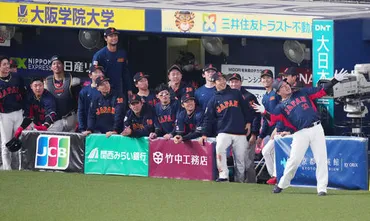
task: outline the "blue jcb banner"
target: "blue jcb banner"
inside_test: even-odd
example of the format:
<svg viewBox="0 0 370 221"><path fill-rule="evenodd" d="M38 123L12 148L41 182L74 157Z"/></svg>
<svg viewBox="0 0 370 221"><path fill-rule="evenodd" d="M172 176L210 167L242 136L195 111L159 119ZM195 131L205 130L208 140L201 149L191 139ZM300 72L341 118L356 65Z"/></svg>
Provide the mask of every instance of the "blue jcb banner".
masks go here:
<svg viewBox="0 0 370 221"><path fill-rule="evenodd" d="M327 136L326 140L328 159L329 180L328 187L335 188L355 190L359 189L364 190L368 189L368 138ZM316 164L311 150L309 147L300 165L299 166L294 178L291 182L292 185L312 186L316 186ZM292 140L292 136L281 138L275 138L275 151L277 175L278 181L282 177L286 163L290 154Z"/></svg>

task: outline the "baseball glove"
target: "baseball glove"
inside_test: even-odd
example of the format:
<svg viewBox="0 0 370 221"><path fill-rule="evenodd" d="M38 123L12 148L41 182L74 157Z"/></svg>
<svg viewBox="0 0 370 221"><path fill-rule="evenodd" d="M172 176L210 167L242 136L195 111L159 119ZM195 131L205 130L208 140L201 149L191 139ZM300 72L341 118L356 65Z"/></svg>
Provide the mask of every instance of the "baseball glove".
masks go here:
<svg viewBox="0 0 370 221"><path fill-rule="evenodd" d="M21 149L22 145L21 141L18 138L14 137L6 144L6 146L10 152L15 152Z"/></svg>

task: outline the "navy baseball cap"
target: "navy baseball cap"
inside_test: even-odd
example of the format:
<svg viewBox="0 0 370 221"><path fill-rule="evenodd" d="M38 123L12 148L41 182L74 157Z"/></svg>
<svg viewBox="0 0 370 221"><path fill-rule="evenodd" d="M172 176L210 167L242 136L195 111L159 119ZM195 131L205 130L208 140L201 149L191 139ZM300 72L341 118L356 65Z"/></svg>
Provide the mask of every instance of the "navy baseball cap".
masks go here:
<svg viewBox="0 0 370 221"><path fill-rule="evenodd" d="M271 70L267 69L263 70L261 73L261 77L260 75L261 78L265 76L269 76L269 77L273 78L273 74Z"/></svg>
<svg viewBox="0 0 370 221"><path fill-rule="evenodd" d="M218 71L216 67L215 68L213 64L206 64L204 68L203 67L203 72L210 70L213 70L217 72Z"/></svg>
<svg viewBox="0 0 370 221"><path fill-rule="evenodd" d="M276 91L278 91L280 89L284 82L286 82L286 79L282 80L281 79L278 79L274 80L274 81L272 85L272 88Z"/></svg>
<svg viewBox="0 0 370 221"><path fill-rule="evenodd" d="M226 79L226 78L221 72L217 72L213 74L211 78L211 81L214 82L222 77Z"/></svg>
<svg viewBox="0 0 370 221"><path fill-rule="evenodd" d="M31 79L30 84L31 84L36 81L39 81L44 82L44 79L41 77L35 77Z"/></svg>
<svg viewBox="0 0 370 221"><path fill-rule="evenodd" d="M183 103L189 100L195 100L194 94L192 93L188 93L184 94L181 98L181 103Z"/></svg>
<svg viewBox="0 0 370 221"><path fill-rule="evenodd" d="M8 62L10 63L10 68L17 68L18 66L16 60L12 59Z"/></svg>
<svg viewBox="0 0 370 221"><path fill-rule="evenodd" d="M97 78L96 81L97 86L100 86L103 82L108 81L109 81L109 78L108 78L104 76L101 76Z"/></svg>
<svg viewBox="0 0 370 221"><path fill-rule="evenodd" d="M179 65L175 64L173 65L169 68L167 73L169 74L172 70L177 70L181 73L182 73L182 69Z"/></svg>
<svg viewBox="0 0 370 221"><path fill-rule="evenodd" d="M106 29L104 33L104 37L114 34L119 34L119 33L114 27L110 27Z"/></svg>
<svg viewBox="0 0 370 221"><path fill-rule="evenodd" d="M96 72L94 71L99 70L103 72L104 74L105 71L103 66L93 65L91 65L89 71L89 73Z"/></svg>
<svg viewBox="0 0 370 221"><path fill-rule="evenodd" d="M53 57L52 55L51 62L52 63L57 60L59 60L63 65L64 61L62 57L58 55L54 55Z"/></svg>
<svg viewBox="0 0 370 221"><path fill-rule="evenodd" d="M242 81L242 79L240 75L241 74L234 73L232 75L231 73L228 77L228 81L235 79L241 81Z"/></svg>
<svg viewBox="0 0 370 221"><path fill-rule="evenodd" d="M142 102L142 100L140 96L135 94L134 94L129 98L129 102L130 104Z"/></svg>
<svg viewBox="0 0 370 221"><path fill-rule="evenodd" d="M135 83L139 81L143 78L147 78L150 76L148 75L147 75L142 72L138 72L134 75L133 80Z"/></svg>
<svg viewBox="0 0 370 221"><path fill-rule="evenodd" d="M298 74L295 67L289 67L291 68L287 68L283 71L282 75L285 76L291 75L294 76L298 75Z"/></svg>

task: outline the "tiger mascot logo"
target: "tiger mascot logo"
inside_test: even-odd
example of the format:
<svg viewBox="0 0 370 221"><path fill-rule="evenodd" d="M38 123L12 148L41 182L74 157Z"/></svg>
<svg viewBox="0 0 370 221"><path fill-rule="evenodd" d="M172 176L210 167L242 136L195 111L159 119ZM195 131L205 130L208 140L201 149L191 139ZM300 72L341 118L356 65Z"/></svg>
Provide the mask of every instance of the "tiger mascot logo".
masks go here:
<svg viewBox="0 0 370 221"><path fill-rule="evenodd" d="M194 26L194 21L195 15L193 12L187 11L176 11L174 17L175 15L176 20L175 21L176 26L180 31L181 32L189 32Z"/></svg>

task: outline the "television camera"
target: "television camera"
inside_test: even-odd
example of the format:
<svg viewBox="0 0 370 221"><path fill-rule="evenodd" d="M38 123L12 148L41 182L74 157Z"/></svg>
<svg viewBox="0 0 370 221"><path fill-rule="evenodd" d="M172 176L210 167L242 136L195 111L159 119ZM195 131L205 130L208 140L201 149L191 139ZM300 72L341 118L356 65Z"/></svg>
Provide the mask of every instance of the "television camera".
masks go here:
<svg viewBox="0 0 370 221"><path fill-rule="evenodd" d="M341 124L336 124L337 127L351 128L353 132L349 135L358 136L365 136L361 130L365 127L370 127L369 121L365 120L365 117L368 113L368 108L363 103L370 103L370 64L356 64L353 71L348 75L348 79L342 81L334 86L331 93L329 93L327 97L334 98L338 103L338 101L344 104L344 110L347 114L346 115L351 121L342 122ZM328 81L329 80L320 80L318 83L319 85Z"/></svg>

